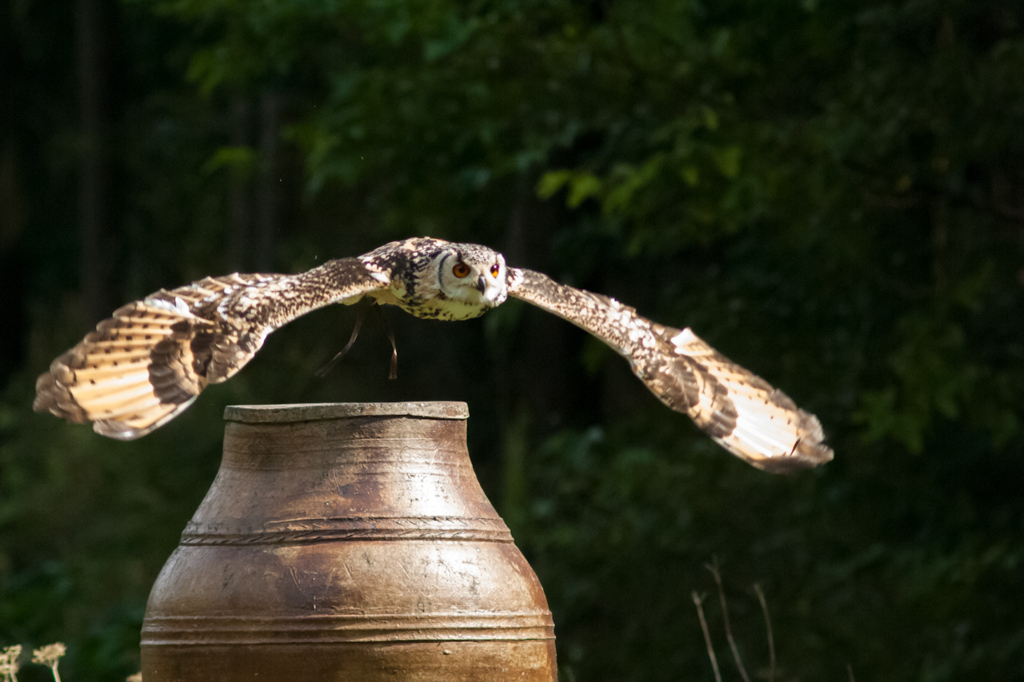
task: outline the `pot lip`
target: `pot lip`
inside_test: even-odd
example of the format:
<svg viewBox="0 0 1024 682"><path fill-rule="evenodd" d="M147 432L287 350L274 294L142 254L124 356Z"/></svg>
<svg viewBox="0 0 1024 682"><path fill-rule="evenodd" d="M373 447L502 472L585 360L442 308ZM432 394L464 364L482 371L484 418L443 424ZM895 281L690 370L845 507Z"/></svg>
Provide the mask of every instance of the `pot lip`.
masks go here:
<svg viewBox="0 0 1024 682"><path fill-rule="evenodd" d="M283 423L326 420L361 417L395 416L450 420L467 420L469 415L468 404L460 401L425 401L421 402L313 403L254 405L228 405L224 411L224 421L248 423Z"/></svg>

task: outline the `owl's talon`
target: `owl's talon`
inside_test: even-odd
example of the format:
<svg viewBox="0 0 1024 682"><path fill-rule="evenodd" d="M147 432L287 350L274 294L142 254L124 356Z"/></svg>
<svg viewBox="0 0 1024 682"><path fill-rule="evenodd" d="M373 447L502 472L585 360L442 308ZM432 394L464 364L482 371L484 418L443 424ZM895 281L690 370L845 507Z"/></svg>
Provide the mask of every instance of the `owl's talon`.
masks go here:
<svg viewBox="0 0 1024 682"><path fill-rule="evenodd" d="M316 371L314 375L318 378L324 378L333 368L348 352L353 346L358 337L365 314L366 306L359 306L357 314L357 318L349 340L342 350L337 353L331 360Z"/></svg>
<svg viewBox="0 0 1024 682"><path fill-rule="evenodd" d="M379 304L374 303L373 308L384 329L392 347L388 379L393 380L397 380L397 366L398 358L396 341L392 326L381 308Z"/></svg>

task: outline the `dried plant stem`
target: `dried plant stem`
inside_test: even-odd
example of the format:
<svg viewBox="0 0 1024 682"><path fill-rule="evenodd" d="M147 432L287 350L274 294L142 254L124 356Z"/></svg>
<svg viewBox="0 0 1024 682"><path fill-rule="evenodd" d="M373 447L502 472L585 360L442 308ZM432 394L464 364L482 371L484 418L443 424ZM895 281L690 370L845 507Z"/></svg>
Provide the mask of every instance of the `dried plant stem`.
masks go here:
<svg viewBox="0 0 1024 682"><path fill-rule="evenodd" d="M17 673L20 668L18 661L22 651L22 645L5 646L0 654L0 675L3 675L4 682L17 682Z"/></svg>
<svg viewBox="0 0 1024 682"><path fill-rule="evenodd" d="M32 660L33 664L44 665L50 668L53 676L54 682L62 682L58 670L59 661L66 653L66 647L64 643L60 642L55 643L43 646L34 650Z"/></svg>
<svg viewBox="0 0 1024 682"><path fill-rule="evenodd" d="M758 599L761 603L761 612L765 614L765 631L768 636L768 682L775 682L775 638L771 630L771 617L768 613L768 602L765 598L765 593L761 591L761 585L755 582L754 589L758 596Z"/></svg>
<svg viewBox="0 0 1024 682"><path fill-rule="evenodd" d="M761 606L764 617L769 651L769 657L770 661L769 666L769 682L774 682L776 667L776 657L772 625L766 600L762 590L759 584L755 583L753 587Z"/></svg>
<svg viewBox="0 0 1024 682"><path fill-rule="evenodd" d="M852 668L852 664L848 663L847 666L847 670L849 682L855 682L855 679L854 674Z"/></svg>
<svg viewBox="0 0 1024 682"><path fill-rule="evenodd" d="M702 607L702 600L699 594L693 590L692 596L703 632L707 650L712 666L716 682L722 682L722 680L718 664L711 640L709 631Z"/></svg>
<svg viewBox="0 0 1024 682"><path fill-rule="evenodd" d="M731 631L728 611L726 599L720 573L718 567L717 557L715 555L711 564L705 564L705 566L712 574L716 583L720 599L725 634L736 665L741 676L744 682L750 682L750 678L743 663Z"/></svg>

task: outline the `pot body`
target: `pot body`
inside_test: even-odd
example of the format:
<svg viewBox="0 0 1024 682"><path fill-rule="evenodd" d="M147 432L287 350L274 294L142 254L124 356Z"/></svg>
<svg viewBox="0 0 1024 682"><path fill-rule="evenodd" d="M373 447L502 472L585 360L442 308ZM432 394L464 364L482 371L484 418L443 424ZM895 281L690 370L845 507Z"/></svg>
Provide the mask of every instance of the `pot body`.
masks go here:
<svg viewBox="0 0 1024 682"><path fill-rule="evenodd" d="M553 622L540 584L479 485L467 455L465 404L437 402L228 407L223 460L214 483L155 582L146 610L141 641L143 679L147 682L254 680L556 680Z"/></svg>

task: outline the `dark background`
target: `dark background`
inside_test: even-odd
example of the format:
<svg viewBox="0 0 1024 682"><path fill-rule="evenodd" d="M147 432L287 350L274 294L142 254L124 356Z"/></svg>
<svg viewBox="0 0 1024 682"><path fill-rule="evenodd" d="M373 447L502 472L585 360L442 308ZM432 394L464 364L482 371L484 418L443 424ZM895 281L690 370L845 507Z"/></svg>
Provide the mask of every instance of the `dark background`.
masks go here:
<svg viewBox="0 0 1024 682"><path fill-rule="evenodd" d="M116 680L138 669L138 635L148 589L217 470L225 404L365 400L467 400L472 453L481 480L546 587L557 625L560 671L564 681L713 679L690 592L701 592L726 679L734 679L711 577L703 563L719 559L740 650L755 677L766 678L768 646L753 583L763 586L772 617L782 680L1021 680L1024 667L1024 4L1008 0L473 0L288 0L249 4L227 0L7 0L0 20L0 645L68 642L64 680ZM417 320L390 309L399 344L399 380L386 381L390 345L371 319L352 354L324 381L312 374L344 344L356 316L350 308L322 310L275 333L251 365L227 384L210 388L186 414L141 441L120 444L31 411L34 379L56 357L117 306L158 289L237 270L295 272L399 238L422 234L492 245L517 264L628 302L653 319L695 331L821 416L837 459L822 469L786 478L763 474L731 457L644 390L616 355L558 319L515 301L477 321L453 324Z"/></svg>

